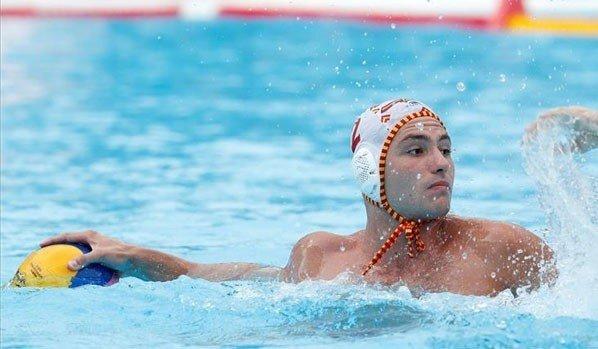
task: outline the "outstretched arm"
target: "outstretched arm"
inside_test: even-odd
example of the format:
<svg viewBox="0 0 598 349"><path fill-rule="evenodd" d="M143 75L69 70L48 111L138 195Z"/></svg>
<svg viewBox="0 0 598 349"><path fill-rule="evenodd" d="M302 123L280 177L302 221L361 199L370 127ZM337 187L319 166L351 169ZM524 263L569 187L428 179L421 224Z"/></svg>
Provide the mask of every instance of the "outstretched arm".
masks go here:
<svg viewBox="0 0 598 349"><path fill-rule="evenodd" d="M570 127L574 132L574 137L571 141L569 150L581 152L586 152L598 147L598 111L588 108L576 106L554 108L543 113L531 124L526 127L526 133L523 140L533 140L541 133L554 127Z"/></svg>
<svg viewBox="0 0 598 349"><path fill-rule="evenodd" d="M119 271L122 276L132 276L148 281L166 281L175 279L182 275L214 281L219 281L249 279L265 279L278 280L281 276L281 268L261 265L252 263L232 263L202 264L190 262L172 255L149 249L128 244L93 231L65 233L49 238L41 242L40 246L44 246L61 243L72 243L81 242L89 244L93 248L91 252L84 254L69 262L68 267L72 270L77 270L91 263L99 263Z"/></svg>

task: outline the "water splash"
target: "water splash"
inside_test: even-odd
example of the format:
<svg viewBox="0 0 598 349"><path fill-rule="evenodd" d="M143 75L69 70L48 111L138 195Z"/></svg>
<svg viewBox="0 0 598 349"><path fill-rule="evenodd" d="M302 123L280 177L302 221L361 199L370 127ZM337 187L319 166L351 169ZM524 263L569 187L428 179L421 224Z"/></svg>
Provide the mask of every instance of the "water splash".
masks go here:
<svg viewBox="0 0 598 349"><path fill-rule="evenodd" d="M550 119L544 119L538 132L525 134L522 145L526 171L538 184L538 198L546 214L548 227L543 236L550 244L555 252L560 275L554 289L546 289L530 297L539 298L528 304L537 313L541 307L550 314L571 315L592 318L598 317L598 303L594 296L597 292L598 276L596 269L598 262L598 256L594 247L595 235L598 230L596 213L597 191L596 177L585 172L583 164L587 164L593 153L577 154L571 140L575 138L576 132L573 127L573 121L558 122Z"/></svg>

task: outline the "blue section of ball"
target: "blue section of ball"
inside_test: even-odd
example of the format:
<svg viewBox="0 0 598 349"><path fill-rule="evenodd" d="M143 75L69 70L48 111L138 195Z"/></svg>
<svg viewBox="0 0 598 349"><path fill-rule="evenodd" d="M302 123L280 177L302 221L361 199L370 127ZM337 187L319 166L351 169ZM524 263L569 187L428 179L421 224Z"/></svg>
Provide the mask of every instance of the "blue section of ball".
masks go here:
<svg viewBox="0 0 598 349"><path fill-rule="evenodd" d="M79 270L72 280L70 287L72 288L85 285L95 285L106 286L114 283L118 276L117 271L96 263L92 263ZM70 245L77 247L85 254L90 252L91 248L88 244L82 243L71 243Z"/></svg>

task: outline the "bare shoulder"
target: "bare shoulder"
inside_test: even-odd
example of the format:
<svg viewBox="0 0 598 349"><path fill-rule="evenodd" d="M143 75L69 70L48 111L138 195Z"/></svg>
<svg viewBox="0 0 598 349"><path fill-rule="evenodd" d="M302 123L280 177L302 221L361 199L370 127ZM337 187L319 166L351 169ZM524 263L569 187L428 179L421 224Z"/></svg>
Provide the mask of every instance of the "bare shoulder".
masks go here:
<svg viewBox="0 0 598 349"><path fill-rule="evenodd" d="M452 216L447 219L451 225L455 227L460 231L466 232L470 236L475 237L477 241L489 242L493 242L506 245L511 244L534 243L541 243L542 241L539 237L523 227L514 223L476 218L467 218Z"/></svg>
<svg viewBox="0 0 598 349"><path fill-rule="evenodd" d="M549 249L545 242L539 237L522 226L509 222L486 220L478 220L478 223L481 228L480 233L484 235L484 241L494 243L499 247L501 247L507 253L522 253L517 251L522 251L535 254L539 253L538 249Z"/></svg>
<svg viewBox="0 0 598 349"><path fill-rule="evenodd" d="M530 267L532 264L537 265L546 262L551 262L553 258L553 251L544 240L530 231L516 224L506 222L488 221L485 224L485 230L487 234L485 240L494 244L496 249L500 256L506 256L506 259L514 260L522 265Z"/></svg>
<svg viewBox="0 0 598 349"><path fill-rule="evenodd" d="M315 279L319 277L324 264L325 257L333 251L338 251L343 246L351 247L354 244L352 236L345 236L323 231L318 231L309 234L303 237L294 245L288 262L283 271L284 280L288 282L299 282L308 279Z"/></svg>
<svg viewBox="0 0 598 349"><path fill-rule="evenodd" d="M458 218L455 224L465 227L469 235L475 238L472 246L476 253L496 271L497 277L508 287L527 285L537 286L541 283L552 283L556 278L558 273L554 265L552 250L541 238L528 230L516 224L505 222L480 219Z"/></svg>
<svg viewBox="0 0 598 349"><path fill-rule="evenodd" d="M317 231L306 235L299 240L295 246L297 247L306 248L313 246L318 246L319 248L328 249L326 248L336 247L340 244L348 240L349 237L325 231Z"/></svg>

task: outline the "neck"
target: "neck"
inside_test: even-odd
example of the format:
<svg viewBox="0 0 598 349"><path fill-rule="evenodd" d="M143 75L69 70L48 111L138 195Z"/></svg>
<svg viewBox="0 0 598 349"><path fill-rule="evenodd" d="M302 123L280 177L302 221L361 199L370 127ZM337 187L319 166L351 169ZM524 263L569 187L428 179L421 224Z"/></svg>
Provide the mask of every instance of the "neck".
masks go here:
<svg viewBox="0 0 598 349"><path fill-rule="evenodd" d="M399 222L391 217L386 211L364 199L366 208L367 222L363 237L364 249L369 258L375 254L398 226ZM407 258L408 244L403 233L382 258L379 263L380 267L386 264L391 260L396 260L396 258L403 260ZM432 248L434 244L433 241L439 230L442 219L435 219L427 221L420 222L419 229L422 238L426 240L426 244Z"/></svg>

